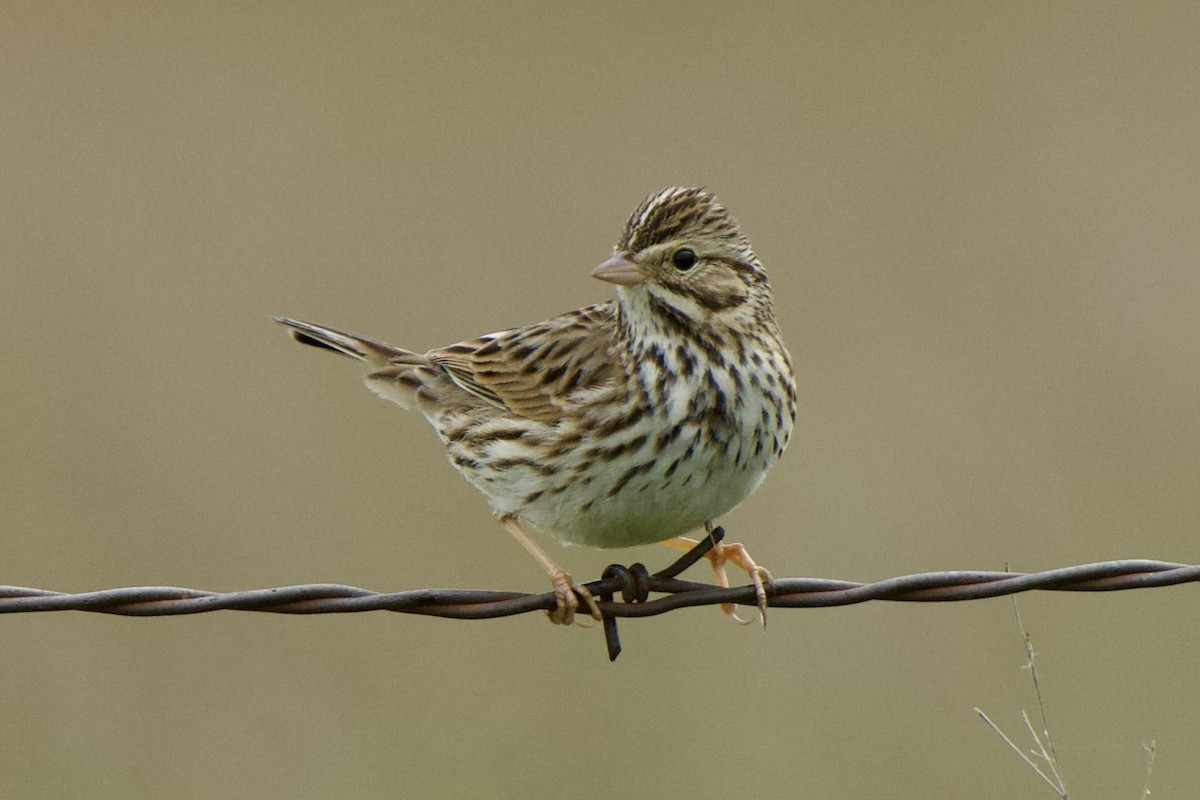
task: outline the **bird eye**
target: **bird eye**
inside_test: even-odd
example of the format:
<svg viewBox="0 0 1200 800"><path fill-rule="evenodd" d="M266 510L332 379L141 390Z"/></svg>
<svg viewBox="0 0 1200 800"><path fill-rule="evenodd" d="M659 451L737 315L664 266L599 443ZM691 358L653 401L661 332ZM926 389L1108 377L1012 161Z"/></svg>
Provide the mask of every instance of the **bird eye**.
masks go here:
<svg viewBox="0 0 1200 800"><path fill-rule="evenodd" d="M688 271L696 265L698 258L695 252L690 248L682 248L674 252L672 257L672 261L675 268L682 272Z"/></svg>

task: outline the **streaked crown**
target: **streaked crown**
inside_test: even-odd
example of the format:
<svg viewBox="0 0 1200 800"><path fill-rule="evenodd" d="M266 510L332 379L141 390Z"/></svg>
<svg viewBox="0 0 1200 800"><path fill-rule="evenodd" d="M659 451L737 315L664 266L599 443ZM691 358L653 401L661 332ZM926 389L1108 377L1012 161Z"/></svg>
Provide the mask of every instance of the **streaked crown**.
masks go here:
<svg viewBox="0 0 1200 800"><path fill-rule="evenodd" d="M595 277L618 284L617 300L623 324L658 328L685 322L710 328L747 330L774 325L774 311L767 275L744 234L723 205L704 189L672 187L647 197L629 219L615 249L614 257L592 272Z"/></svg>
<svg viewBox="0 0 1200 800"><path fill-rule="evenodd" d="M739 259L752 265L758 261L748 241L726 208L718 202L715 196L701 188L670 187L646 198L630 217L616 247L621 251L635 253L653 246L667 243L683 235L698 235L710 241L719 242L731 251L739 254Z"/></svg>

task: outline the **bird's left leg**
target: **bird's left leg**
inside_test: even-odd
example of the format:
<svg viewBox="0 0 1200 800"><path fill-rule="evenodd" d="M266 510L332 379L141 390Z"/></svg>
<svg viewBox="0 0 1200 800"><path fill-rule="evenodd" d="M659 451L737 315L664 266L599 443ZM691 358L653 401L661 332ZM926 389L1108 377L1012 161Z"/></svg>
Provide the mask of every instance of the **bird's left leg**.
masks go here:
<svg viewBox="0 0 1200 800"><path fill-rule="evenodd" d="M717 542L706 555L713 569L717 585L723 588L729 588L729 581L724 569L725 563L731 563L747 572L753 584L761 623L765 628L766 622L767 596L767 587L772 585L772 578L769 572L754 561L742 544ZM697 540L682 536L663 541L662 544L678 549L690 550L698 544ZM735 612L735 605L731 603L722 603L721 608L727 615L740 624L749 624L751 620L742 620ZM705 532L711 536L714 526L710 520L705 523Z"/></svg>

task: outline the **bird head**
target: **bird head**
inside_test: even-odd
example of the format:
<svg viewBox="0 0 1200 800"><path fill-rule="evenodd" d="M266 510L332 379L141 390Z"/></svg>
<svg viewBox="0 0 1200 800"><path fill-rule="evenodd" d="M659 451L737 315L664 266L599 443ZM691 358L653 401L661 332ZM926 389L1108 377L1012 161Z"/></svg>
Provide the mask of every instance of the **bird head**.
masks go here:
<svg viewBox="0 0 1200 800"><path fill-rule="evenodd" d="M702 189L673 187L649 196L630 217L610 259L595 268L591 275L618 286L618 303L625 314L649 313L712 327L744 328L773 315L768 278L745 236L726 209L712 195Z"/></svg>

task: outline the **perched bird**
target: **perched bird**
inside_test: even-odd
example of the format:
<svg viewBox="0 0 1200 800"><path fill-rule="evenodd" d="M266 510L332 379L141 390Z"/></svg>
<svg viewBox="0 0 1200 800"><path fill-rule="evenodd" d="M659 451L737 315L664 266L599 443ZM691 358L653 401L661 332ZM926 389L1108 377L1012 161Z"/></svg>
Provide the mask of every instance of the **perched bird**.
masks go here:
<svg viewBox="0 0 1200 800"><path fill-rule="evenodd" d="M590 274L616 286L616 299L569 312L542 322L482 336L420 354L330 327L277 317L301 343L327 348L371 364L366 386L402 407L419 409L443 441L452 465L488 498L501 523L548 572L558 600L550 620L569 625L582 600L599 620L597 602L538 546L527 531L543 531L566 543L608 548L660 542L688 548L696 542L681 537L734 508L754 491L786 447L793 425L796 398L792 362L779 333L768 277L742 231L714 196L698 188L668 188L645 199L628 220L611 257ZM738 545L726 544L709 553L720 584L727 585L723 565L727 560L747 570L754 583L764 623L768 574Z"/></svg>

